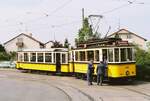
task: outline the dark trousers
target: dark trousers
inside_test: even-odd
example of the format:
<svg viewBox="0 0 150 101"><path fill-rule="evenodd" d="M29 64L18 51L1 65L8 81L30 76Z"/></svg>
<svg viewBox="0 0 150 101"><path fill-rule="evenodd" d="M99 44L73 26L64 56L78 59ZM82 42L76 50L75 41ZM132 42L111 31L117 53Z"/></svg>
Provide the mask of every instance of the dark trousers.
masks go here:
<svg viewBox="0 0 150 101"><path fill-rule="evenodd" d="M93 74L91 73L87 73L87 77L88 85L91 85L93 80Z"/></svg>
<svg viewBox="0 0 150 101"><path fill-rule="evenodd" d="M103 79L103 75L101 74L97 74L97 84L100 85L98 84L102 85Z"/></svg>

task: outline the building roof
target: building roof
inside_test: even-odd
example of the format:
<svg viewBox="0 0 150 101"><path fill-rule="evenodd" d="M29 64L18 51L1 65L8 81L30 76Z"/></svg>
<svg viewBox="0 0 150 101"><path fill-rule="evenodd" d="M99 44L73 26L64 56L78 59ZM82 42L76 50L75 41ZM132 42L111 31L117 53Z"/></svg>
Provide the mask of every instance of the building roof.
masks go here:
<svg viewBox="0 0 150 101"><path fill-rule="evenodd" d="M50 40L51 41L46 42L45 45L49 43L54 43L54 42Z"/></svg>
<svg viewBox="0 0 150 101"><path fill-rule="evenodd" d="M129 31L130 30L125 29L121 29L119 30L118 31L113 33L108 36L109 37L110 37L115 34L118 33L119 34L123 34L118 32L125 31L126 31L126 32L134 35L146 41L148 40L134 33Z"/></svg>
<svg viewBox="0 0 150 101"><path fill-rule="evenodd" d="M4 43L4 45L15 39L20 36L23 35L37 42L42 45L45 45L43 43L32 37L26 34L22 33L17 36L11 39Z"/></svg>

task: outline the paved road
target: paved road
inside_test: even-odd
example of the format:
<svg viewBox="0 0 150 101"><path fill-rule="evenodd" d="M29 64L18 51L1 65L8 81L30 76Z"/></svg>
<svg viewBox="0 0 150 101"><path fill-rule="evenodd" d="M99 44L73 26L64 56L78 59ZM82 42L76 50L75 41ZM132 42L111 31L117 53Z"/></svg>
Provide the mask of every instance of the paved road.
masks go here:
<svg viewBox="0 0 150 101"><path fill-rule="evenodd" d="M95 84L92 86L88 86L86 81L82 80L76 79L73 77L66 77L58 76L44 75L36 74L24 73L20 73L18 70L0 69L0 101L150 101L150 83L148 82L137 82L133 85L112 85L104 84L104 86L98 86Z"/></svg>

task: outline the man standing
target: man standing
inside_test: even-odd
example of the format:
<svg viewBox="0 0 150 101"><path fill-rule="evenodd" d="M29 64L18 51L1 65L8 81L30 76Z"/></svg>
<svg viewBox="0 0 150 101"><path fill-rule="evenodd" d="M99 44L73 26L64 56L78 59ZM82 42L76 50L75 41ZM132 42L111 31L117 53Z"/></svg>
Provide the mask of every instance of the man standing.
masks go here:
<svg viewBox="0 0 150 101"><path fill-rule="evenodd" d="M104 71L104 67L105 69L103 61L99 61L101 62L97 65L96 73L97 71L97 85L101 84L100 85L102 86L103 79Z"/></svg>
<svg viewBox="0 0 150 101"><path fill-rule="evenodd" d="M93 61L91 60L88 65L87 73L87 77L88 85L92 85L93 75L94 68L93 65Z"/></svg>

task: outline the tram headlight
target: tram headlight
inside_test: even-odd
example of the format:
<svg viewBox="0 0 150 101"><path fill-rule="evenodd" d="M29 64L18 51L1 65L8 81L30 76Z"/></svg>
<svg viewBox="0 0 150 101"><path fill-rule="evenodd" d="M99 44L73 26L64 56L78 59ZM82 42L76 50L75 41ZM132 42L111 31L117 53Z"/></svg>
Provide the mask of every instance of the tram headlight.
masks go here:
<svg viewBox="0 0 150 101"><path fill-rule="evenodd" d="M127 76L131 74L130 73L129 71L126 71L126 74Z"/></svg>

